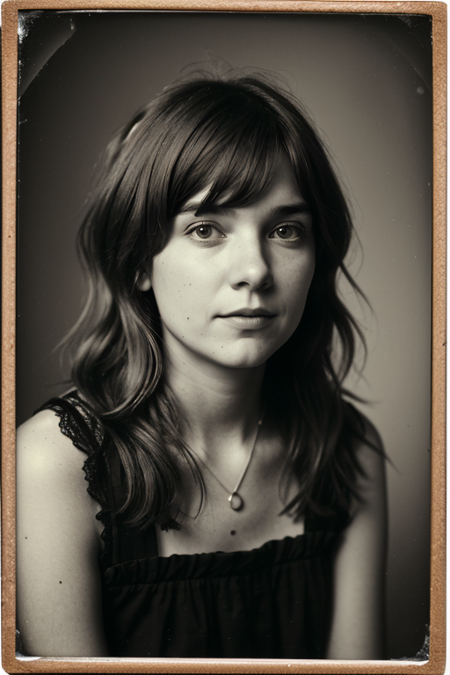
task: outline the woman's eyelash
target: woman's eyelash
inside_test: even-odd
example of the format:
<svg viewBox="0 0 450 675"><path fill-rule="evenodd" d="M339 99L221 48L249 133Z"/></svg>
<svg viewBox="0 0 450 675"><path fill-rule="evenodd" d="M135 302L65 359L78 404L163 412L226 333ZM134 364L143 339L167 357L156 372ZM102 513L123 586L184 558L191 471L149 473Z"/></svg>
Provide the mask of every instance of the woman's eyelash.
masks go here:
<svg viewBox="0 0 450 675"><path fill-rule="evenodd" d="M208 222L201 222L195 224L187 230L186 234L190 236L198 241L209 241L226 237L216 224Z"/></svg>
<svg viewBox="0 0 450 675"><path fill-rule="evenodd" d="M298 239L305 234L306 228L304 224L297 222L286 222L280 224L273 229L270 233L268 238L276 238L287 241L293 241Z"/></svg>

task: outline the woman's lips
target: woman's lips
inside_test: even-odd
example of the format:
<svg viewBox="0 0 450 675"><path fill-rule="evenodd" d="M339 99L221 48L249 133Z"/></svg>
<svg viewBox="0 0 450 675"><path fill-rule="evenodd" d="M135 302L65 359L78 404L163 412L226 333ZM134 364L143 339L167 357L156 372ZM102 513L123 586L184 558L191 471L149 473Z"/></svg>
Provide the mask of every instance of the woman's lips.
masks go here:
<svg viewBox="0 0 450 675"><path fill-rule="evenodd" d="M266 310L245 310L231 314L218 316L218 318L238 328L248 330L255 330L267 327L271 324L276 315L270 313Z"/></svg>

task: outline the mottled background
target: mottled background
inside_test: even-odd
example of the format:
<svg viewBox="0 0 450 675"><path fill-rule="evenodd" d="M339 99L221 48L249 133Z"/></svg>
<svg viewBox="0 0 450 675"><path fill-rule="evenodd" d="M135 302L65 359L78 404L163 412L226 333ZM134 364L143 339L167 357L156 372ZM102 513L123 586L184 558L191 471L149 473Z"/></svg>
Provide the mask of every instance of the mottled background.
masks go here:
<svg viewBox="0 0 450 675"><path fill-rule="evenodd" d="M432 118L431 97L431 21L426 15L266 14L134 12L25 12L21 12L21 61L19 146L18 261L17 415L19 424L50 396L67 388L62 382L67 377L54 348L79 315L84 288L73 246L94 165L112 133L137 109L191 64L215 64L269 71L278 75L308 108L332 154L351 203L361 247L354 245L350 267L373 306L370 313L345 286L342 291L366 330L369 352L363 379L353 375L348 385L371 402L362 408L379 428L392 463L388 467L390 520L388 579L389 658L411 657L421 648L429 618L429 526L430 366Z"/></svg>

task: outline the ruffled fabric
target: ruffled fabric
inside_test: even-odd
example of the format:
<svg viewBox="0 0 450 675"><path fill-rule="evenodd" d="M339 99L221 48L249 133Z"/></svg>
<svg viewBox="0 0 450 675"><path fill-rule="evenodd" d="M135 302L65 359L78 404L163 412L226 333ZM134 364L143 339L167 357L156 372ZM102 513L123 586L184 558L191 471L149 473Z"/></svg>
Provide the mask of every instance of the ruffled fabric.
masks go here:
<svg viewBox="0 0 450 675"><path fill-rule="evenodd" d="M140 656L246 658L324 658L331 616L331 560L336 537L335 533L309 532L297 537L268 542L260 548L249 551L184 555L128 561L112 567L104 572L106 615L109 635L114 635L115 655Z"/></svg>
<svg viewBox="0 0 450 675"><path fill-rule="evenodd" d="M104 571L105 583L110 587L150 583L155 584L182 581L189 579L215 579L234 576L247 576L259 573L263 569L268 569L300 559L307 560L327 553L335 539L335 534L328 532L307 532L296 537L287 537L281 540L271 540L258 548L250 550L181 555L175 554L168 557L156 557L137 560L130 566L129 561L112 566Z"/></svg>
<svg viewBox="0 0 450 675"><path fill-rule="evenodd" d="M103 610L105 632L111 655L121 657L266 658L303 659L324 658L330 625L332 601L332 561L339 535L349 522L348 513L340 512L324 517L308 512L305 516L305 534L271 541L252 551L221 552L158 557L155 549L156 535L154 528L144 532L124 525L114 513L115 493L120 485L119 470L111 460L101 426L86 403L74 391L61 399L54 399L42 407L52 409L59 415L61 432L71 439L75 446L88 455L84 467L89 493L101 505L98 517L104 524L104 551L100 562L103 588Z"/></svg>

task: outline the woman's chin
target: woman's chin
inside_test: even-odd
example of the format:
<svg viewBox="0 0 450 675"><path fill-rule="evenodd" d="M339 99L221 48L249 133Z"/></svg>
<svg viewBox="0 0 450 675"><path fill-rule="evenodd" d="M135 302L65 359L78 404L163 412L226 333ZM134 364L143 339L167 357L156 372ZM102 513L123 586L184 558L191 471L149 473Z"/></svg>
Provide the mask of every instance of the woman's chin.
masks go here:
<svg viewBox="0 0 450 675"><path fill-rule="evenodd" d="M277 350L263 350L248 349L235 351L231 349L229 353L225 352L213 360L219 365L233 369L248 369L257 368L265 364L270 357Z"/></svg>
<svg viewBox="0 0 450 675"><path fill-rule="evenodd" d="M267 341L247 340L230 341L224 340L204 341L204 342L192 340L188 341L178 338L174 340L172 334L166 332L164 340L165 348L165 356L171 361L178 363L178 368L191 364L197 367L202 366L235 369L253 369L263 366L272 355L282 346L283 342L276 340Z"/></svg>

